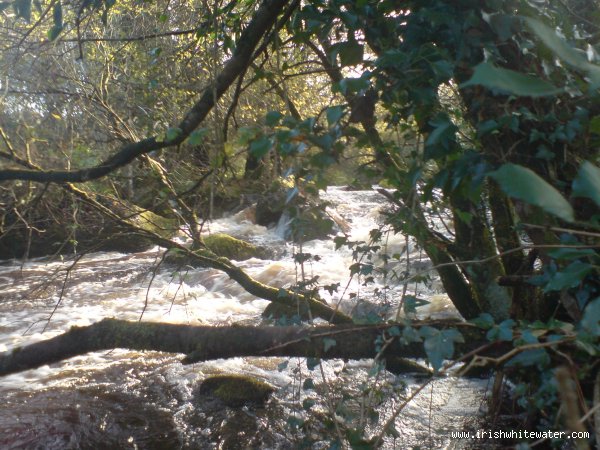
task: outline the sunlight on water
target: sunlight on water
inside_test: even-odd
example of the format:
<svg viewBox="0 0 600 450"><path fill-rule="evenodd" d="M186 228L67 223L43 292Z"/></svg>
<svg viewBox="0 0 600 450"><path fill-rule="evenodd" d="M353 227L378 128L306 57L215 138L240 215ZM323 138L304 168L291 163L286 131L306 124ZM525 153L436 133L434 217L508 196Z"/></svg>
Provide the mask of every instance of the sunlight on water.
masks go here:
<svg viewBox="0 0 600 450"><path fill-rule="evenodd" d="M302 359L233 358L183 366L179 363L181 356L117 349L109 352L97 352L0 379L0 394L4 400L0 408L0 448L40 448L57 449L99 445L103 448L215 448L216 417L220 423L240 419L232 410L212 411L210 405L197 406L194 394L196 384L210 374L249 374L275 386L277 402L259 414L265 448L295 448L285 436L287 415L298 413L299 395L315 398L317 411L325 409L322 375L348 393L359 394L372 362L325 361L315 374ZM219 325L238 322L259 323L267 302L247 293L225 275L213 269L157 267L162 251L158 249L131 255L109 252L86 254L74 266L71 260L49 262L39 258L24 263L13 261L0 265L0 352L56 336L72 327L89 325L107 317L160 322ZM432 393L418 397L398 419L397 427L409 442L418 443L423 436L433 436L443 448L448 429L460 429L461 421L477 417L485 383L445 379L436 381ZM313 240L302 245L302 252L320 255L320 260L305 264L306 277L318 276L321 284L340 283L341 289L332 295L321 292L328 301L341 304L344 311L371 311L394 317L403 287L393 283L363 286L363 281L349 275L348 266L354 261L347 247L335 252L332 240ZM278 249L279 260L250 259L239 264L258 281L277 287L293 285L300 275L291 255L300 248L283 242L276 230L254 225L242 214L211 222L209 232L223 232ZM377 227L382 199L379 193L331 188L322 196L336 206L336 211L351 225L349 239L368 241L370 230ZM419 317L447 318L457 316L436 278L428 284L411 284L406 292L432 301L420 309ZM389 236L385 249L388 254L407 252L407 243L403 236ZM429 261L421 260L409 241L408 248L412 260L427 270ZM315 378L315 391L300 389L303 378ZM402 380L408 391L417 387L420 381L408 378ZM381 405L382 418L393 410L393 404ZM402 261L385 267L403 270ZM442 412L436 417L429 417L431 407ZM374 295L376 287L385 293L384 297ZM391 377L389 383L401 383ZM383 268L382 260L374 261ZM386 446L394 448L392 440Z"/></svg>

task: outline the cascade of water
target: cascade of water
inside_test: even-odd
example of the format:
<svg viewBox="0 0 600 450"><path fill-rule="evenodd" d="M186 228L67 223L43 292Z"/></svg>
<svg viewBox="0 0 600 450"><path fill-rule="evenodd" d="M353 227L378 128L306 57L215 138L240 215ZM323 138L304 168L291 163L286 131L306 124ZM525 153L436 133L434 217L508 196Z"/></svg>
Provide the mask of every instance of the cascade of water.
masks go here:
<svg viewBox="0 0 600 450"><path fill-rule="evenodd" d="M253 374L277 387L276 402L258 415L264 420L259 448L294 448L294 443L280 434L297 402L299 376L317 378L302 361L289 363L284 369L281 359L241 358L182 367L179 355L116 350L77 357L52 366L5 377L0 380L0 448L110 448L210 448L216 446L219 427L214 418L238 417L231 411L217 413L208 405L198 406L193 394L194 386L208 375L218 373ZM107 316L138 321L143 310L143 320L193 324L224 324L242 321L258 323L262 312L268 303L247 293L223 274L211 269L155 267L160 260L161 249L129 255L107 252L86 255L72 268L70 262L32 260L25 263L9 262L0 266L0 352L62 333L73 325L88 325ZM412 441L416 446L425 435L445 445L450 441L446 430L461 428L456 424L477 416L482 385L476 382L441 380L432 385L439 417L431 418L428 414L429 405L415 402L399 418L397 427L406 439L402 446ZM386 314L375 291L386 289L388 314L393 314L402 290L398 285L385 287L385 283L363 286L363 280L349 277L348 267L354 260L349 249L335 250L332 240L314 240L303 244L302 251L320 256L305 266L307 277L318 275L320 284L341 283L339 293L322 295L330 302L342 301L342 309L353 313L362 305L372 305L379 314ZM239 264L259 281L276 286L291 285L297 281L297 268L291 255L298 249L280 239L287 219L283 218L277 228L270 230L252 223L246 216L240 214L211 222L209 232L225 232L261 245L278 246L281 259L244 261ZM339 188L331 188L323 195L351 227L349 239L368 241L370 230L377 226L382 199L374 190L349 192ZM331 361L322 365L326 378L342 384L347 393L358 394L368 380L370 363ZM419 286L419 295L435 299L427 314L452 314L434 279L430 286ZM385 243L388 254L413 251L402 236L390 236ZM325 405L319 390L307 389L302 394L322 409ZM419 384L408 376L401 381L409 392ZM460 408L455 401L457 391L461 396Z"/></svg>

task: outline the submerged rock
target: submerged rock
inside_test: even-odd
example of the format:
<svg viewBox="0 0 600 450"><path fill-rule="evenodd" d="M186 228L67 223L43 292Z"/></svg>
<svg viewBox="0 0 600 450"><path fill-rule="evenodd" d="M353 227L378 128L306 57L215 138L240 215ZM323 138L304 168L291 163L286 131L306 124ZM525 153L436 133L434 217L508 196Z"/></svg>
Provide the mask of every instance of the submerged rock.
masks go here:
<svg viewBox="0 0 600 450"><path fill-rule="evenodd" d="M238 407L250 404L257 405L263 405L274 391L273 387L266 383L249 376L235 375L216 375L208 378L203 381L198 388L197 395L214 397L230 407Z"/></svg>

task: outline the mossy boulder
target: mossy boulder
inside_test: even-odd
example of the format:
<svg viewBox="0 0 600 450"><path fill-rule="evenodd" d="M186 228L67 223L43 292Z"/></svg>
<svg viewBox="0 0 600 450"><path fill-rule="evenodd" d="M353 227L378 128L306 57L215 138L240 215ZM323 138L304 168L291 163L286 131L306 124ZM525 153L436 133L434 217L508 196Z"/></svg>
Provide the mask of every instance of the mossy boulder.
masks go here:
<svg viewBox="0 0 600 450"><path fill-rule="evenodd" d="M197 391L198 395L214 397L228 406L234 407L238 407L250 404L257 405L261 405L265 403L274 390L272 386L264 382L248 376L236 375L216 375L205 379L200 385Z"/></svg>
<svg viewBox="0 0 600 450"><path fill-rule="evenodd" d="M207 248L218 256L225 257L232 260L241 261L253 258L265 259L270 255L267 255L267 249L252 244L246 241L236 238L224 233L216 233L208 235L204 238L204 242Z"/></svg>
<svg viewBox="0 0 600 450"><path fill-rule="evenodd" d="M243 261L251 258L266 259L270 259L273 255L273 251L265 247L255 245L243 240L235 238L225 233L215 233L204 237L203 242L207 249L219 257L223 257L237 261ZM199 265L195 260L179 250L175 249L169 251L165 259L166 263L172 264L180 266L187 265L194 267ZM197 244L193 244L190 250L202 252L202 250Z"/></svg>

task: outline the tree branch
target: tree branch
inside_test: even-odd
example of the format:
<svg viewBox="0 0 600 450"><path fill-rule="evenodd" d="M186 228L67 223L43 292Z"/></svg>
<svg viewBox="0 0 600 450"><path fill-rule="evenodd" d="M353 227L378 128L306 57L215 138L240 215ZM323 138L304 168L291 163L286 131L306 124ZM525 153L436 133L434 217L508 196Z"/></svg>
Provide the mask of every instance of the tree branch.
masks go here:
<svg viewBox="0 0 600 450"><path fill-rule="evenodd" d="M216 102L225 92L240 74L245 71L250 63L254 50L264 36L272 27L280 13L289 0L264 0L260 7L240 37L233 55L225 64L221 72L213 83L205 89L201 98L188 112L178 127L181 131L175 139L160 141L155 136L124 146L115 154L99 165L94 167L72 171L66 170L59 170L41 171L35 170L9 169L0 171L0 181L13 180L26 180L30 181L62 183L67 182L83 182L100 178L129 163L139 156L156 150L181 144L206 117Z"/></svg>

